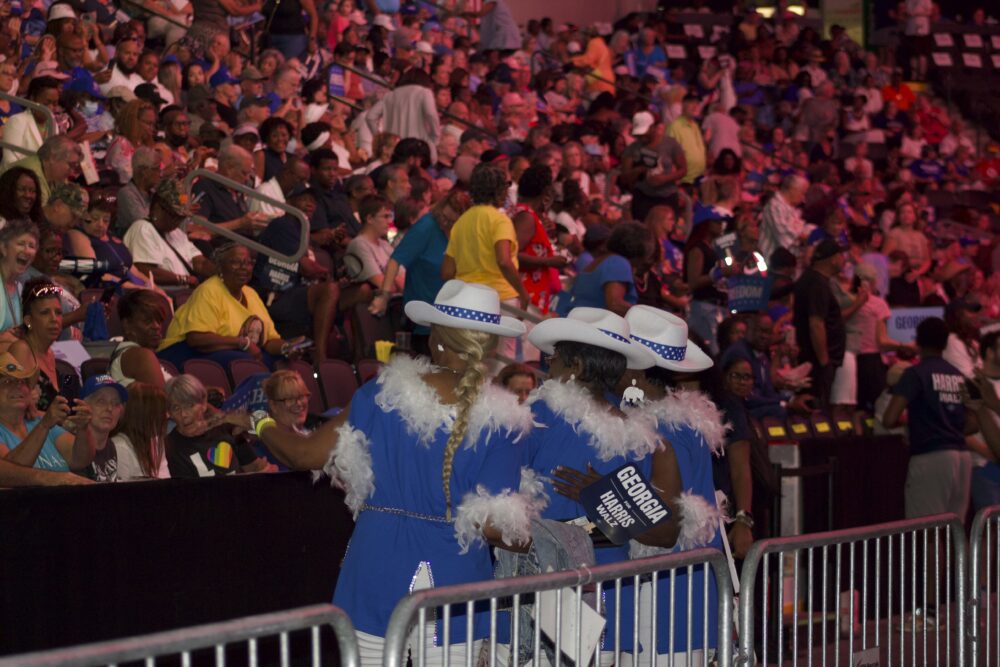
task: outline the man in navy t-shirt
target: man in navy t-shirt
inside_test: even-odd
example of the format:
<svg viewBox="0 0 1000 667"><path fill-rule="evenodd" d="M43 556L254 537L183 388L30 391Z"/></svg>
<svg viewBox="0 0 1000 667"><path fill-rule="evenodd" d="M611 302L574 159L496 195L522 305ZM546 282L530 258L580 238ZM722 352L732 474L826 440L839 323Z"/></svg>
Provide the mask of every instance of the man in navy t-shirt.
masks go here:
<svg viewBox="0 0 1000 667"><path fill-rule="evenodd" d="M907 428L911 453L905 489L905 514L909 518L949 512L964 518L967 511L970 497L971 457L966 445L965 436L978 430L978 422L974 414L967 412L963 402L964 376L941 356L947 344L949 330L941 318L927 318L917 328L916 339L921 361L905 371L893 390L893 396L883 418L884 425L890 429L899 425L903 411L907 411Z"/></svg>

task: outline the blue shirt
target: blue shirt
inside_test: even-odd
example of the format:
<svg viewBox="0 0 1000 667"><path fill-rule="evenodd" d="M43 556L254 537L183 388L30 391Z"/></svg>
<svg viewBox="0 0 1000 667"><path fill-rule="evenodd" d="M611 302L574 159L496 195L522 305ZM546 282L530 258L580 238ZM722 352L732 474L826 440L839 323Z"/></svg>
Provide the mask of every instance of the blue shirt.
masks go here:
<svg viewBox="0 0 1000 667"><path fill-rule="evenodd" d="M663 74L667 64L667 58L663 49L658 45L654 45L649 54L644 53L641 47L630 50L625 57L632 75L640 79L647 73L647 69L651 67L658 68L657 74Z"/></svg>
<svg viewBox="0 0 1000 667"><path fill-rule="evenodd" d="M930 357L905 370L892 393L907 400L908 429L911 456L945 450L966 450L964 431L966 416L960 393L965 379L956 368L940 357Z"/></svg>
<svg viewBox="0 0 1000 667"><path fill-rule="evenodd" d="M56 439L68 432L57 426L50 429L33 467L37 469L61 472L70 472L69 466L56 447ZM0 443L12 450L22 442L22 438L10 431L4 426L0 424ZM25 425L29 433L40 423L41 418L26 420Z"/></svg>
<svg viewBox="0 0 1000 667"><path fill-rule="evenodd" d="M619 255L613 254L600 261L592 270L580 272L573 286L571 303L567 304L569 308L580 307L606 308L604 288L607 283L616 282L623 283L626 287L625 300L632 304L637 303L637 293L635 289L632 267L628 261Z"/></svg>
<svg viewBox="0 0 1000 667"><path fill-rule="evenodd" d="M407 269L406 273L403 297L404 303L415 300L429 302L433 301L444 282L441 276L441 269L448 240L432 213L427 213L419 219L406 233L392 254L392 259ZM427 327L418 327L418 333L426 333Z"/></svg>

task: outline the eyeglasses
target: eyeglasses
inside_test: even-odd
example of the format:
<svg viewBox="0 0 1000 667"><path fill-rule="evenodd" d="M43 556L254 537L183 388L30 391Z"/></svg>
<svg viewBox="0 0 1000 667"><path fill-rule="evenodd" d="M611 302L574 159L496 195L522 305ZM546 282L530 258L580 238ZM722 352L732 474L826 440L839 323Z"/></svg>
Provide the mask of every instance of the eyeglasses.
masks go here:
<svg viewBox="0 0 1000 667"><path fill-rule="evenodd" d="M33 385L32 378L26 378L2 377L0 380L0 386L5 388L21 386L23 385L31 388Z"/></svg>
<svg viewBox="0 0 1000 667"><path fill-rule="evenodd" d="M274 402L281 405L286 408L294 407L296 404L309 401L311 394L307 393L302 395L280 399L273 399Z"/></svg>
<svg viewBox="0 0 1000 667"><path fill-rule="evenodd" d="M732 380L743 382L749 382L753 380L753 375L748 373L730 373L729 376Z"/></svg>

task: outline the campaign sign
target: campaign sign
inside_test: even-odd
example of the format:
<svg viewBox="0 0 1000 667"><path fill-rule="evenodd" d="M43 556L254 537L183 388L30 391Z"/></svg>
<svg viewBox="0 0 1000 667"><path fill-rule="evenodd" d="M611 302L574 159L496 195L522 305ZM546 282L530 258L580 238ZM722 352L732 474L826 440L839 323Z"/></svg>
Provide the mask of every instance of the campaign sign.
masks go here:
<svg viewBox="0 0 1000 667"><path fill-rule="evenodd" d="M668 518L671 512L635 464L627 464L580 491L580 503L584 506L587 516L613 544L619 545L647 531Z"/></svg>
<svg viewBox="0 0 1000 667"><path fill-rule="evenodd" d="M767 309L773 280L758 274L756 275L737 275L728 279L728 306L731 312L755 312Z"/></svg>
<svg viewBox="0 0 1000 667"><path fill-rule="evenodd" d="M915 341L917 327L924 319L935 317L944 318L944 307L927 307L925 308L892 308L888 323L887 332L890 338L903 343L910 343Z"/></svg>
<svg viewBox="0 0 1000 667"><path fill-rule="evenodd" d="M226 412L243 410L250 413L260 410L268 411L267 399L262 386L263 381L270 375L265 373L258 373L248 377L237 386L230 397L222 405L222 410Z"/></svg>

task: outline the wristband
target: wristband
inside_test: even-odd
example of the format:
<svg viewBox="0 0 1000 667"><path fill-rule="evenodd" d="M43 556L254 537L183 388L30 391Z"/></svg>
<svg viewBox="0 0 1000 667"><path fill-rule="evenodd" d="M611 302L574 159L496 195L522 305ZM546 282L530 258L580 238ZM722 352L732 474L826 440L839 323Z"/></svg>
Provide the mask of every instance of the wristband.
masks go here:
<svg viewBox="0 0 1000 667"><path fill-rule="evenodd" d="M752 530L754 527L754 520L751 514L744 510L740 510L734 518L734 522L741 524Z"/></svg>
<svg viewBox="0 0 1000 667"><path fill-rule="evenodd" d="M260 410L250 414L252 431L253 430L259 438L263 430L271 426L276 426L276 422L266 411Z"/></svg>

